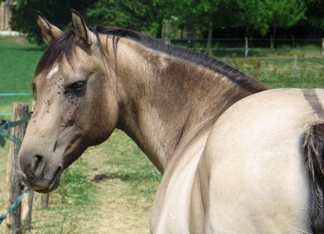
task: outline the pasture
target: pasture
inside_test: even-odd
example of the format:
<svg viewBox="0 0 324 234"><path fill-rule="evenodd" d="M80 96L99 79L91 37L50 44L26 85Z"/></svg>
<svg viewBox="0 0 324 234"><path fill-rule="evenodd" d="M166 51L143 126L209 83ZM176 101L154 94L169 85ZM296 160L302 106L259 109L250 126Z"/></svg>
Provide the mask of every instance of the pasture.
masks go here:
<svg viewBox="0 0 324 234"><path fill-rule="evenodd" d="M50 207L45 210L40 210L37 206L37 199L33 213L32 230L25 233L148 233L148 220L150 207L157 187L161 178L160 174L131 140L119 131L115 131L112 137L102 145L88 149L85 154L72 165L63 176L59 189L50 194ZM231 53L219 59L232 66L240 69L269 87L324 87L324 70L322 66L322 59L319 48L311 48L306 50L291 50L286 56L275 51L256 52L253 57L246 59L237 58L236 54ZM0 93L7 92L30 92L30 82L33 76L34 70L44 48L22 42L16 38L6 39L0 38L0 74L1 78L0 87ZM0 212L5 213L6 207L5 201L6 195L5 179L6 175L6 163L8 151L8 143L4 148L0 148L0 155L2 162L0 169L1 182L0 195ZM32 96L23 97L0 97L0 113L10 112L11 102L18 101L31 102ZM3 223L0 230L4 232L6 224ZM295 55L299 56L296 64Z"/></svg>

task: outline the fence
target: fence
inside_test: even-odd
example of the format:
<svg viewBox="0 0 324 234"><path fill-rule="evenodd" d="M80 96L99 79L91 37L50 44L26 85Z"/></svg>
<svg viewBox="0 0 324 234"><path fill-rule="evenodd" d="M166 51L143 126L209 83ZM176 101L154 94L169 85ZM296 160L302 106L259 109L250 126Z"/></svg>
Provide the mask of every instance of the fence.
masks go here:
<svg viewBox="0 0 324 234"><path fill-rule="evenodd" d="M28 230L30 227L34 195L34 191L30 191L27 196L25 196L22 203L24 208L22 210L21 204L17 204L17 199L21 199L21 197L25 191L21 180L19 176L17 163L18 161L18 153L20 149L20 143L24 136L25 130L27 125L28 113L28 104L24 103L12 103L12 123L17 123L15 127L10 130L10 126L8 126L8 132L7 137L11 139L9 151L8 163L7 170L7 177L8 197L7 204L9 208L8 211L8 217L6 222L7 228L7 233L12 234L21 233L22 228L22 224L21 220L23 220L24 225L24 229ZM46 208L48 205L49 194L42 194L40 198L41 208ZM7 214L5 214L4 217L5 218Z"/></svg>
<svg viewBox="0 0 324 234"><path fill-rule="evenodd" d="M210 40L211 48L211 52L224 51L230 52L234 51L238 53L243 57L249 56L249 52L254 49L267 49L265 48L273 49L278 48L281 50L289 50L298 48L309 47L316 47L322 51L324 57L324 39L296 39L298 38L285 39L249 38L214 38ZM208 51L207 50L208 39L184 39L174 38L172 39L168 39L169 42L176 45L189 48L193 48L200 51L204 52Z"/></svg>
<svg viewBox="0 0 324 234"><path fill-rule="evenodd" d="M279 39L273 40L276 46L274 49L270 49L271 39L259 38L215 38L211 40L212 50L208 52L210 56L222 61L231 66L254 78L265 85L270 88L287 87L310 88L324 87L324 69L323 65L324 51L324 39ZM170 39L171 43L176 45L194 49L202 52L206 52L207 44L207 39Z"/></svg>
<svg viewBox="0 0 324 234"><path fill-rule="evenodd" d="M4 103L11 103L11 97L14 97L14 100L17 101L17 97L22 97L24 99L24 97L28 97L32 96L32 93L26 92L9 92L7 93L0 93L0 98L6 98L6 102ZM0 110L0 117L9 116L13 115L12 114L11 112L3 112L3 110ZM22 101L24 102L26 101Z"/></svg>
<svg viewBox="0 0 324 234"><path fill-rule="evenodd" d="M7 178L8 194L8 203L7 201L8 208L12 204L14 204L17 198L21 195L22 189L22 184L21 180L18 175L18 168L17 164L18 160L18 153L21 145L11 142L10 147L8 162ZM17 205L8 216L6 224L7 224L7 233L13 234L21 232L21 206ZM17 121L21 120L27 117L28 113L28 104L20 103L12 103L12 120ZM11 131L12 136L18 139L22 139L24 135L26 127L26 123L21 124L21 125L14 127ZM29 193L28 197L29 196L33 196L33 193ZM31 217L23 217L27 220ZM27 209L29 210L32 208L27 206ZM10 131L10 128L7 130ZM29 214L30 212L25 213Z"/></svg>

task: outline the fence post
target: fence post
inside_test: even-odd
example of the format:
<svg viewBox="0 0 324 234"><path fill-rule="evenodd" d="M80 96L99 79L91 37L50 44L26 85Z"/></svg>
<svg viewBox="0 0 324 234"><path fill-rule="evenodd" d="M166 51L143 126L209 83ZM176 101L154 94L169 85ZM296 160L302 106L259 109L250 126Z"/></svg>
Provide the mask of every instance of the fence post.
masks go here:
<svg viewBox="0 0 324 234"><path fill-rule="evenodd" d="M47 208L48 207L49 199L49 193L44 193L46 194L41 193L43 194L40 194L40 208L43 209Z"/></svg>
<svg viewBox="0 0 324 234"><path fill-rule="evenodd" d="M294 80L296 77L297 69L298 55L295 55L294 64L294 71L293 76L294 74Z"/></svg>
<svg viewBox="0 0 324 234"><path fill-rule="evenodd" d="M245 57L248 57L248 37L245 37Z"/></svg>
<svg viewBox="0 0 324 234"><path fill-rule="evenodd" d="M31 225L32 213L33 200L34 196L34 192L32 189L28 194L23 197L22 204L23 205L22 210L22 214L23 226L25 230L30 230Z"/></svg>
<svg viewBox="0 0 324 234"><path fill-rule="evenodd" d="M17 197L21 195L22 187L22 182L18 175L18 153L20 149L20 145L10 142L10 147L8 160L7 171L7 177L8 195L7 204L8 206L14 203ZM21 233L21 205L18 205L8 216L6 224L7 224L7 233L14 234ZM12 121L18 121L27 117L28 113L28 104L24 103L12 103ZM11 135L12 135L22 140L25 133L26 123L23 124L15 127L11 131Z"/></svg>

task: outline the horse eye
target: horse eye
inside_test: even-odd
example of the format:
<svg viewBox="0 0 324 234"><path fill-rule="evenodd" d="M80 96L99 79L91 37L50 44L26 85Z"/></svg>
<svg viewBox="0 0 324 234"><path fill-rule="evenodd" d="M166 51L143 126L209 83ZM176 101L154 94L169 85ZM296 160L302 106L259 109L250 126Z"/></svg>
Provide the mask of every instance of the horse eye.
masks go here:
<svg viewBox="0 0 324 234"><path fill-rule="evenodd" d="M80 81L73 83L69 88L73 90L78 90L83 88L85 83L84 81Z"/></svg>
<svg viewBox="0 0 324 234"><path fill-rule="evenodd" d="M76 94L84 89L85 83L85 81L78 81L74 83L71 83L73 84L67 86L65 91L64 93L69 96L72 95Z"/></svg>
<svg viewBox="0 0 324 234"><path fill-rule="evenodd" d="M35 101L37 99L36 90L36 84L34 83L32 83L32 90Z"/></svg>

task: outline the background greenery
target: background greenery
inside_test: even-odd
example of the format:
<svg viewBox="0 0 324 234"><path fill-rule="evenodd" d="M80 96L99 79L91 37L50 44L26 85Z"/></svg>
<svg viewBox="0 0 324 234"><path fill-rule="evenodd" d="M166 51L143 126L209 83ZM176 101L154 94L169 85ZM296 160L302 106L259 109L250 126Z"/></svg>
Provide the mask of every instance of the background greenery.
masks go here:
<svg viewBox="0 0 324 234"><path fill-rule="evenodd" d="M38 43L43 43L42 38L35 22L38 10L54 24L63 29L71 26L69 8L77 9L84 17L89 25L119 26L145 32L149 32L156 37L207 38L209 30L212 37L224 37L235 38L239 37L292 38L322 38L324 26L324 1L320 0L143 0L139 1L135 0L52 0L45 1L36 0L17 0L17 5L13 6L12 28L28 34L29 39Z"/></svg>

